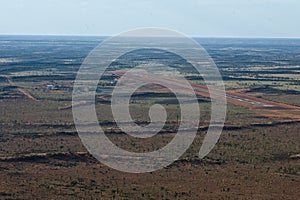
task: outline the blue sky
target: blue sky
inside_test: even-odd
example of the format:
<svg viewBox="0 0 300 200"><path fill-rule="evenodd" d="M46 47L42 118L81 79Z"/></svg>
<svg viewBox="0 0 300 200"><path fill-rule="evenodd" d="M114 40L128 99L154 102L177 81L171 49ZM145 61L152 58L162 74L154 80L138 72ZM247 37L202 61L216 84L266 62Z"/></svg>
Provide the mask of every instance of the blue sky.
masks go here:
<svg viewBox="0 0 300 200"><path fill-rule="evenodd" d="M89 0L0 0L0 34L67 35L114 35L124 31L140 27L158 27L176 30L191 36L214 37L300 37L300 0L183 0Z"/></svg>

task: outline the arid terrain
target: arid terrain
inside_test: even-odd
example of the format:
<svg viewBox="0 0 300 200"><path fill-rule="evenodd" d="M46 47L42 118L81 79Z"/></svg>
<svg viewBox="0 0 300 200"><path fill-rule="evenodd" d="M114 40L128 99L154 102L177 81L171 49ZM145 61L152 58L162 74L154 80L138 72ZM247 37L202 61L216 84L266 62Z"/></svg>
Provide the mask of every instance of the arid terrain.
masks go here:
<svg viewBox="0 0 300 200"><path fill-rule="evenodd" d="M181 72L190 81L196 92L201 112L201 121L195 141L182 157L169 166L154 172L139 174L119 172L104 165L91 156L82 143L74 125L72 111L72 89L77 71L86 56L103 38L99 37L86 37L0 36L0 179L0 199L7 199L300 199L300 193L300 40L274 39L197 39L216 62L225 83L227 98L227 116L223 132L215 148L203 159L199 159L198 154L209 124L211 99L200 76L190 71L179 62L175 65L182 66ZM135 93L132 97L131 113L137 124L146 124L149 120L148 111L150 106L155 103L163 104L168 112L168 124L159 134L149 139L135 139L122 132L114 123L110 108L110 94L126 65L135 64L136 60L130 60L130 54L125 61L121 59L114 62L111 69L100 80L96 98L96 108L99 121L109 139L120 147L133 152L149 152L164 146L174 137L178 124L178 103L170 91L155 85L146 86Z"/></svg>

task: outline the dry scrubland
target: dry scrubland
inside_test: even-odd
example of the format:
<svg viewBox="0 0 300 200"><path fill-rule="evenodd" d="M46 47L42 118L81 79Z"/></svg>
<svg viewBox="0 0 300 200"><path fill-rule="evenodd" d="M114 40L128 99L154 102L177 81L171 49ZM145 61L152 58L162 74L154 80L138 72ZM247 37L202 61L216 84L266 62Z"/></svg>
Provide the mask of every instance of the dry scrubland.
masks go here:
<svg viewBox="0 0 300 200"><path fill-rule="evenodd" d="M299 199L300 195L300 121L292 118L268 117L258 109L250 109L245 107L229 104L224 130L219 141L213 150L205 159L200 160L197 156L210 119L210 99L198 95L201 114L201 123L195 141L184 155L173 164L156 172L141 174L132 174L120 172L109 168L100 163L89 154L81 142L74 126L71 105L72 86L77 70L87 53L97 45L101 38L26 38L2 36L0 42L0 86L0 199L7 199L218 199ZM228 90L254 97L291 105L300 106L299 67L300 40L286 40L216 39L199 39L214 59L219 67ZM178 107L176 99L170 94L157 94L157 88L147 88L147 92L141 92L132 98L131 115L137 123L144 124L149 120L148 113L149 106L155 103L163 104L168 112L169 121L161 133L150 139L133 139L114 126L109 104L109 94L99 93L96 98L96 107L99 120L111 141L128 151L141 152L153 151L167 144L174 136L178 122ZM183 74L193 83L203 84L203 80L185 68L181 68ZM116 77L106 75L99 85L100 89L112 87L111 81ZM115 71L137 61L119 60L113 64ZM299 110L281 110L281 112L299 114ZM58 89L48 90L47 85L54 85ZM27 98L29 93L34 99ZM183 66L179 61L176 66ZM14 41L11 45L8 41Z"/></svg>
<svg viewBox="0 0 300 200"><path fill-rule="evenodd" d="M295 199L300 196L299 190L300 178L300 159L296 156L300 151L300 138L299 133L300 123L290 123L276 124L276 120L259 117L250 111L240 107L229 105L229 113L225 130L213 151L203 160L199 160L197 156L205 131L205 125L199 132L192 146L180 159L172 165L156 172L144 174L129 174L116 171L103 165L86 153L77 153L86 151L81 142L72 123L72 115L71 110L58 110L57 102L49 101L33 101L26 99L10 100L3 100L0 105L1 111L6 111L5 115L1 115L1 130L2 134L0 139L0 175L2 180L0 186L1 197L5 199L44 198L50 197L71 199L78 198L155 199L205 199L209 198L228 199L234 198L253 199ZM139 140L133 140L126 135L118 133L118 129L113 129L117 133L109 131L107 135L114 142L125 149L133 151L151 151L163 146L175 136L171 133L161 134L147 141ZM99 106L99 111L105 109L105 105ZM207 103L200 103L204 110ZM100 118L102 112L98 112ZM273 121L274 125L268 124Z"/></svg>

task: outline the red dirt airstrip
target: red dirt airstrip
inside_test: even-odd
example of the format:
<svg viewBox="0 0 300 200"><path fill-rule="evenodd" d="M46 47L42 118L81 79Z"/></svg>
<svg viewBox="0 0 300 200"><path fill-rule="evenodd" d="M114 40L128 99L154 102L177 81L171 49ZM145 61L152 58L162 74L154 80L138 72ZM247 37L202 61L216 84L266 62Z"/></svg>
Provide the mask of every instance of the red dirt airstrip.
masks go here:
<svg viewBox="0 0 300 200"><path fill-rule="evenodd" d="M273 118L295 119L300 120L300 107L295 106L263 99L248 95L241 92L246 92L250 89L240 89L236 90L226 91L226 100L227 102L235 105L242 106L250 110L252 110L256 113L261 116ZM143 81L156 80L157 84L164 83L170 84L177 87L180 91L184 92L188 92L184 86L179 85L184 83L180 80L177 80L161 76L161 77L154 76L151 74L144 72L139 72L135 75L126 76L132 79L128 81ZM210 94L207 87L205 86L194 84L190 84L194 88L194 92L199 95L213 99L222 99L222 92L217 89L210 89ZM112 73L121 77L126 72L122 71ZM299 114L295 114L294 112L298 112L299 110Z"/></svg>

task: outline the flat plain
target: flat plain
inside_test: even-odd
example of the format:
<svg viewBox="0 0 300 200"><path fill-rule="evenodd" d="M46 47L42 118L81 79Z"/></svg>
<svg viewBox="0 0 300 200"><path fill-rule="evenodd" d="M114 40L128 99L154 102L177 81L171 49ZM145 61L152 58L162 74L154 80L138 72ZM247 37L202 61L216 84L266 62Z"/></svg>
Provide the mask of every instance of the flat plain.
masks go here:
<svg viewBox="0 0 300 200"><path fill-rule="evenodd" d="M211 99L202 95L197 95L201 114L201 123L194 143L178 160L169 166L154 172L142 174L133 174L116 171L102 164L90 155L82 143L75 128L72 113L72 89L77 71L86 56L103 38L99 37L25 36L0 36L0 179L0 199L7 199L296 199L300 198L300 137L299 133L300 123L300 75L300 39L233 39L201 38L197 39L214 59L222 75L228 94L261 102L267 102L279 106L274 108L264 108L252 107L228 101L227 116L223 132L219 141L211 153L203 159L198 159L198 153L209 124ZM137 124L147 124L149 120L148 111L150 106L156 103L162 104L168 112L168 122L163 131L154 137L146 140L129 137L114 124L110 108L110 93L120 72L127 69L126 65L135 65L136 60L120 60L112 65L112 69L100 80L96 101L96 108L99 122L112 142L129 151L138 152L147 152L156 150L170 142L175 135L178 123L178 102L171 92L156 85L149 85L139 90L132 96L131 114ZM182 68L182 73L193 84L201 86L204 84L200 76L187 68L179 61L176 65Z"/></svg>

